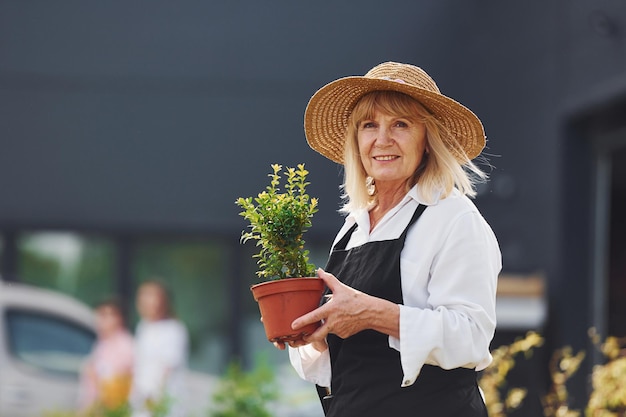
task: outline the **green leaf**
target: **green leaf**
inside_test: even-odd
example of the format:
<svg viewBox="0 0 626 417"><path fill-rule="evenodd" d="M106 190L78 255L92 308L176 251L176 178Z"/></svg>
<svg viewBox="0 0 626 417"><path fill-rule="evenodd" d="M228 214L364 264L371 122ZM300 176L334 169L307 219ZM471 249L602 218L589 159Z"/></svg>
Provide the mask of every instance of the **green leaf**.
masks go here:
<svg viewBox="0 0 626 417"><path fill-rule="evenodd" d="M269 279L280 279L288 277L309 276L314 274L315 266L309 263L308 252L304 250L304 241L302 237L306 230L312 226L312 218L318 209L318 199L310 197L306 192L306 187L310 184L305 180L309 172L304 168L304 164L298 164L296 168L286 167L285 172L284 192L280 192L282 165L276 164L271 164L272 171L269 175L271 183L255 197L239 198L235 202L244 210L239 214L248 221L250 232L242 231L241 243L245 243L250 240L257 240L257 247L262 248L253 257L258 259L259 270L257 274L260 278Z"/></svg>

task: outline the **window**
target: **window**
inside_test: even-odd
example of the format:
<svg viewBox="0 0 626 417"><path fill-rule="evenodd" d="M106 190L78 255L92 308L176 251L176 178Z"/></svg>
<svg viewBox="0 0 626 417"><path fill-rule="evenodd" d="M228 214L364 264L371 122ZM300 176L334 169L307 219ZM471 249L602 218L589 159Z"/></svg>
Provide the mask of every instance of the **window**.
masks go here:
<svg viewBox="0 0 626 417"><path fill-rule="evenodd" d="M20 310L8 310L5 316L8 340L8 345L12 355L24 362L46 371L61 373L72 375L78 375L83 361L90 352L95 339L95 334L89 329L64 319L35 312Z"/></svg>
<svg viewBox="0 0 626 417"><path fill-rule="evenodd" d="M152 279L157 279L167 284L173 296L173 308L177 317L185 324L189 332L190 342L190 353L189 366L193 369L206 372L217 373L222 371L228 358L229 331L228 304L229 300L228 287L228 273L230 254L229 247L216 240L201 239L169 240L148 240L138 241L134 249L132 263L133 295L141 282ZM133 321L137 321L136 312Z"/></svg>
<svg viewBox="0 0 626 417"><path fill-rule="evenodd" d="M99 237L67 232L33 232L21 234L17 242L18 264L18 279L22 282L63 292L91 305L97 303L101 298L115 293L115 247L112 241Z"/></svg>

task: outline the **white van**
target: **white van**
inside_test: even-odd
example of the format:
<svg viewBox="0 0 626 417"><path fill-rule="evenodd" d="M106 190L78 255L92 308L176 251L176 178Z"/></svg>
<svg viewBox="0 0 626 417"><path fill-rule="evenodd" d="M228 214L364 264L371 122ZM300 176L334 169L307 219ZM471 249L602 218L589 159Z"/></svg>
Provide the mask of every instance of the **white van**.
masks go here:
<svg viewBox="0 0 626 417"><path fill-rule="evenodd" d="M76 407L80 368L84 359L90 352L95 339L94 324L94 314L87 306L68 296L55 292L21 284L2 282L0 279L0 417L41 417L45 412L74 410Z"/></svg>

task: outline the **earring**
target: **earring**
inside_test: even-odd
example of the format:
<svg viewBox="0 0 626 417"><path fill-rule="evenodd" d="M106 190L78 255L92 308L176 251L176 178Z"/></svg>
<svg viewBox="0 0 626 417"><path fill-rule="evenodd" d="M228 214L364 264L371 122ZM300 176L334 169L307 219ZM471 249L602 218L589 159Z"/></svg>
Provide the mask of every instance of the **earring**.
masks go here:
<svg viewBox="0 0 626 417"><path fill-rule="evenodd" d="M375 182L374 178L370 176L369 175L366 179L366 186L367 192L369 196L373 196L374 195L376 191Z"/></svg>

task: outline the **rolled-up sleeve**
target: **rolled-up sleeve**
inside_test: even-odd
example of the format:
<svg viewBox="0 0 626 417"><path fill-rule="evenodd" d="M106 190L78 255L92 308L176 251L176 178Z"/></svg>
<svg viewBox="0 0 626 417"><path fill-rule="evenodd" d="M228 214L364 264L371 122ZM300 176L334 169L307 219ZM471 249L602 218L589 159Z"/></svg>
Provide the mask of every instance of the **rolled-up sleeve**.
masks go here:
<svg viewBox="0 0 626 417"><path fill-rule="evenodd" d="M289 347L289 355L290 361L297 374L303 379L323 387L330 387L331 375L330 359L329 350L322 352L317 351L312 345L307 345L302 347L294 348Z"/></svg>

